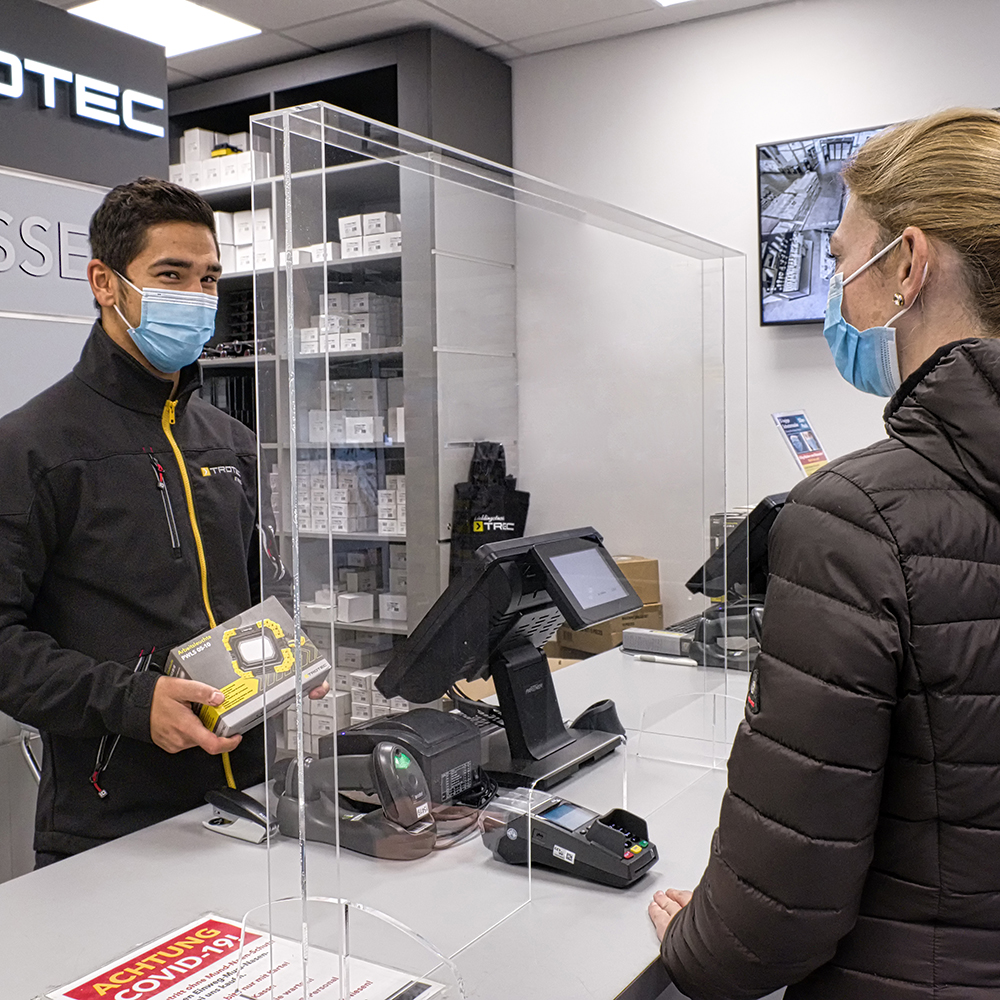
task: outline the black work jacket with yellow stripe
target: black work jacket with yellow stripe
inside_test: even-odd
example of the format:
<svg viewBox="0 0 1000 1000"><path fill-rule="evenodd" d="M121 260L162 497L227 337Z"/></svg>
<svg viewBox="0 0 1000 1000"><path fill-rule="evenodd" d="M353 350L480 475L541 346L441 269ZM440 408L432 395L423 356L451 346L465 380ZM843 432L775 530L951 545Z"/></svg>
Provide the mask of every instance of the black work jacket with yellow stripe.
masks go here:
<svg viewBox="0 0 1000 1000"><path fill-rule="evenodd" d="M218 623L250 607L259 591L255 438L249 429L196 395L202 381L197 363L182 369L175 401L171 402L172 384L153 375L113 342L96 323L73 372L0 421L0 710L43 733L43 767L36 814L35 851L76 853L199 805L208 789L226 785L222 759L197 748L170 755L150 741L150 709L157 673L133 673L142 651L166 650L210 627L209 609ZM249 734L230 757L239 787L261 779L262 757L259 733ZM102 736L122 735L99 784L108 793L102 799L91 781ZM187 477L168 436L175 439Z"/></svg>
<svg viewBox="0 0 1000 1000"><path fill-rule="evenodd" d="M749 1000L791 982L786 1000L996 1000L1000 995L1000 356L1000 340L961 341L941 348L901 386L885 412L889 439L832 463L793 490L772 531L757 694L732 746L728 785L705 876L663 940L663 957L679 989L694 1000Z"/></svg>

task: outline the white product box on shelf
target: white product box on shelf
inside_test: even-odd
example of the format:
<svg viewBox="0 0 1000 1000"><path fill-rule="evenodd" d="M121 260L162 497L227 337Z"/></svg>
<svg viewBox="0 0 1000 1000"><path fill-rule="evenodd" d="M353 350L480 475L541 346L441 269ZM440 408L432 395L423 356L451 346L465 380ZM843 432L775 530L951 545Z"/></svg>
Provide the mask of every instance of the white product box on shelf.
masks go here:
<svg viewBox="0 0 1000 1000"><path fill-rule="evenodd" d="M378 519L378 534L392 536L400 534L397 520L393 519Z"/></svg>
<svg viewBox="0 0 1000 1000"><path fill-rule="evenodd" d="M360 503L360 494L357 486L346 486L340 485L338 488L330 490L330 499L331 503L345 503L356 504ZM338 476L338 482L344 478L344 476Z"/></svg>
<svg viewBox="0 0 1000 1000"><path fill-rule="evenodd" d="M334 686L337 692L349 692L351 688L351 678L350 680L351 669L338 667L334 670Z"/></svg>
<svg viewBox="0 0 1000 1000"><path fill-rule="evenodd" d="M237 248L231 244L224 243L220 241L219 246L220 261L224 274L230 274L238 270L237 265Z"/></svg>
<svg viewBox="0 0 1000 1000"><path fill-rule="evenodd" d="M369 336L364 333L355 333L349 332L341 334L341 349L344 351L360 351L369 349L371 345Z"/></svg>
<svg viewBox="0 0 1000 1000"><path fill-rule="evenodd" d="M213 212L215 223L217 239L220 244L235 244L234 226L233 213L220 211Z"/></svg>
<svg viewBox="0 0 1000 1000"><path fill-rule="evenodd" d="M388 519L395 520L397 516L397 506L395 502L388 501L384 501L380 499L377 506L377 516L379 520Z"/></svg>
<svg viewBox="0 0 1000 1000"><path fill-rule="evenodd" d="M182 163L178 164L171 164L168 168L168 178L170 182L178 185L185 186L185 165Z"/></svg>
<svg viewBox="0 0 1000 1000"><path fill-rule="evenodd" d="M363 240L362 236L346 238L342 237L341 242L341 253L343 259L350 259L360 257L364 255Z"/></svg>
<svg viewBox="0 0 1000 1000"><path fill-rule="evenodd" d="M388 708L391 701L383 695L378 689L373 687L371 693L371 701L373 708L383 707Z"/></svg>
<svg viewBox="0 0 1000 1000"><path fill-rule="evenodd" d="M390 569L402 570L406 571L406 549L405 545L389 545L389 563Z"/></svg>
<svg viewBox="0 0 1000 1000"><path fill-rule="evenodd" d="M363 236L363 256L370 256L384 254L389 252L389 243L387 235L383 234L379 235Z"/></svg>
<svg viewBox="0 0 1000 1000"><path fill-rule="evenodd" d="M356 518L362 516L362 508L360 504L354 503L337 503L331 502L329 513L331 517L344 518ZM348 582L348 589L369 589L352 587Z"/></svg>
<svg viewBox="0 0 1000 1000"><path fill-rule="evenodd" d="M339 260L341 256L341 250L339 242L330 242L311 245L303 249L307 252L310 258L310 262L318 264L326 262Z"/></svg>
<svg viewBox="0 0 1000 1000"><path fill-rule="evenodd" d="M407 598L405 594L380 593L379 598L379 618L383 620L406 621L407 617Z"/></svg>
<svg viewBox="0 0 1000 1000"><path fill-rule="evenodd" d="M300 343L303 344L313 342L318 342L319 336L319 329L316 327L302 327L299 333Z"/></svg>
<svg viewBox="0 0 1000 1000"><path fill-rule="evenodd" d="M254 266L256 270L267 270L274 268L274 241L269 239L262 240L258 238L254 245Z"/></svg>
<svg viewBox="0 0 1000 1000"><path fill-rule="evenodd" d="M311 321L313 325L319 328L320 332L337 333L347 333L347 318L343 314L329 312L311 316Z"/></svg>
<svg viewBox="0 0 1000 1000"><path fill-rule="evenodd" d="M397 569L389 568L389 587L390 593L397 594L405 594L407 591L407 571L404 569Z"/></svg>
<svg viewBox="0 0 1000 1000"><path fill-rule="evenodd" d="M405 432L404 407L391 407L388 412L388 435L394 443L401 444L405 443Z"/></svg>
<svg viewBox="0 0 1000 1000"><path fill-rule="evenodd" d="M397 492L397 498L400 493L405 494L405 475L386 475L386 488Z"/></svg>
<svg viewBox="0 0 1000 1000"><path fill-rule="evenodd" d="M366 721L372 718L372 707L369 705L357 705L356 708L352 702L352 707L351 724L354 725L359 722Z"/></svg>
<svg viewBox="0 0 1000 1000"><path fill-rule="evenodd" d="M290 251L281 251L279 254L279 267L286 267L290 263L293 265L309 262L306 253L299 249L293 249Z"/></svg>
<svg viewBox="0 0 1000 1000"><path fill-rule="evenodd" d="M402 232L396 232L387 234L387 253L402 253Z"/></svg>
<svg viewBox="0 0 1000 1000"><path fill-rule="evenodd" d="M192 190L200 190L202 187L202 165L200 161L192 161L184 163L184 185Z"/></svg>
<svg viewBox="0 0 1000 1000"><path fill-rule="evenodd" d="M222 182L222 186L228 187L237 185L241 183L241 178L240 161L245 156L249 161L249 154L244 154L232 154L218 158L220 166Z"/></svg>
<svg viewBox="0 0 1000 1000"><path fill-rule="evenodd" d="M366 313L354 313L348 315L347 320L348 324L347 328L348 332L355 333L371 333L371 327L370 314Z"/></svg>
<svg viewBox="0 0 1000 1000"><path fill-rule="evenodd" d="M388 705L375 705L373 704L371 709L373 718L388 716L392 711Z"/></svg>
<svg viewBox="0 0 1000 1000"><path fill-rule="evenodd" d="M340 217L338 221L338 229L341 240L363 236L362 221L361 215L348 216Z"/></svg>
<svg viewBox="0 0 1000 1000"><path fill-rule="evenodd" d="M182 161L186 164L205 160L209 158L215 145L228 141L228 134L217 133L199 128L193 128L184 131L181 145Z"/></svg>
<svg viewBox="0 0 1000 1000"><path fill-rule="evenodd" d="M233 224L234 242L239 246L247 246L253 243L254 229L254 218L252 210L242 210L233 213Z"/></svg>
<svg viewBox="0 0 1000 1000"><path fill-rule="evenodd" d="M321 294L319 297L318 308L320 312L326 311L328 313L345 314L349 312L349 305L353 296L343 292Z"/></svg>
<svg viewBox="0 0 1000 1000"><path fill-rule="evenodd" d="M377 581L375 569L357 569L349 571L346 575L345 583L348 590L353 592L364 593L374 593L377 587Z"/></svg>
<svg viewBox="0 0 1000 1000"><path fill-rule="evenodd" d="M400 231L400 220L398 214L391 212L379 212L362 215L362 231L365 236Z"/></svg>
<svg viewBox="0 0 1000 1000"><path fill-rule="evenodd" d="M308 342L300 346L300 353L304 355L319 354L319 346L318 342Z"/></svg>
<svg viewBox="0 0 1000 1000"><path fill-rule="evenodd" d="M346 444L381 443L384 436L384 418L375 416L364 416L358 417L348 416L346 423Z"/></svg>
<svg viewBox="0 0 1000 1000"><path fill-rule="evenodd" d="M359 293L351 293L348 297L348 306L346 311L353 313L366 313L370 312L376 299L375 293L365 292Z"/></svg>
<svg viewBox="0 0 1000 1000"><path fill-rule="evenodd" d="M406 699L399 697L390 698L390 709L394 712L407 712L410 708L410 704Z"/></svg>
<svg viewBox="0 0 1000 1000"><path fill-rule="evenodd" d="M210 189L217 188L222 186L222 169L220 158L208 158L203 161L201 171L201 181L203 189Z"/></svg>
<svg viewBox="0 0 1000 1000"><path fill-rule="evenodd" d="M253 271L254 261L253 247L248 245L246 246L236 246L236 271L241 272Z"/></svg>
<svg viewBox="0 0 1000 1000"><path fill-rule="evenodd" d="M352 688L351 694L352 706L352 711L355 711L354 706L361 705L371 705L372 701L372 688Z"/></svg>
<svg viewBox="0 0 1000 1000"><path fill-rule="evenodd" d="M246 152L251 149L250 140L250 133L246 131L229 134L228 139L228 144L241 151Z"/></svg>
<svg viewBox="0 0 1000 1000"><path fill-rule="evenodd" d="M342 334L329 333L324 335L321 334L321 348L324 347L324 339L325 341L325 350L330 353L337 353L343 350L341 342Z"/></svg>
<svg viewBox="0 0 1000 1000"><path fill-rule="evenodd" d="M379 506L392 504L394 506L397 500L397 492L393 489L377 490L377 503Z"/></svg>
<svg viewBox="0 0 1000 1000"><path fill-rule="evenodd" d="M351 681L351 691L370 691L374 686L374 682L381 671L381 666L370 665L355 669L350 673Z"/></svg>
<svg viewBox="0 0 1000 1000"><path fill-rule="evenodd" d="M374 618L374 596L369 593L344 593L338 596L338 622L350 622L368 620Z"/></svg>
<svg viewBox="0 0 1000 1000"><path fill-rule="evenodd" d="M254 236L256 241L272 239L272 225L271 210L268 208L261 208L253 211Z"/></svg>

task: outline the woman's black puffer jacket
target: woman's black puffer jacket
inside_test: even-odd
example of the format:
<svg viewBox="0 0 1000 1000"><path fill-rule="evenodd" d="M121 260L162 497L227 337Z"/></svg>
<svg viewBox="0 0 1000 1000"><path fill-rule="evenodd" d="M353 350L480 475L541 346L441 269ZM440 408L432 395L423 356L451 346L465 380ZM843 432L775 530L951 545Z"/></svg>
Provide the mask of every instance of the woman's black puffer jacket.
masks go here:
<svg viewBox="0 0 1000 1000"><path fill-rule="evenodd" d="M770 568L755 712L748 706L729 759L729 784L705 874L690 903L668 927L661 954L678 988L697 1000L742 1000L791 984L786 1000L997 1000L1000 996L1000 341L967 339L937 351L902 387L885 410L890 439L836 461L794 489L770 536Z"/></svg>

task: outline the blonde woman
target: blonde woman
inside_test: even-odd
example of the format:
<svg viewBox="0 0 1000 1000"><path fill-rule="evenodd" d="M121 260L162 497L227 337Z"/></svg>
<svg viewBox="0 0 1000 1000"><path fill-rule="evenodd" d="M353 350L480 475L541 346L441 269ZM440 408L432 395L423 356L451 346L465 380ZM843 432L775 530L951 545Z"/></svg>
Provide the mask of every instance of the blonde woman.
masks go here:
<svg viewBox="0 0 1000 1000"><path fill-rule="evenodd" d="M928 997L975 1000L1000 997L1000 340L1000 114L960 108L900 126L871 139L844 173L851 197L830 248L837 261L824 330L838 368L857 388L891 397L884 414L889 439L836 461L794 489L773 530L756 703L748 706L729 760L729 783L705 875L694 892L657 893L648 910L662 942L661 955L679 989L696 1000L734 1000L761 996L789 983L786 1000L905 1000Z"/></svg>

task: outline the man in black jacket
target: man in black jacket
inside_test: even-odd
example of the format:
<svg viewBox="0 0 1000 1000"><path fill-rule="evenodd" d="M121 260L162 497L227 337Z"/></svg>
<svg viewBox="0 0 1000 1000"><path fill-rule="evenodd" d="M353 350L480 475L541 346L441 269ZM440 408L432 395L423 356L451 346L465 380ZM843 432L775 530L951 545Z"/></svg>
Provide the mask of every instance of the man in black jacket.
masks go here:
<svg viewBox="0 0 1000 1000"><path fill-rule="evenodd" d="M87 271L100 314L73 372L0 421L0 710L42 731L44 753L34 843L38 866L60 859L199 805L209 788L260 781L263 765L260 732L223 740L204 728L190 704L220 704L223 695L205 684L134 670L143 652L161 652L242 611L259 599L256 444L252 431L197 396L201 381L197 357L213 329L219 263L212 211L202 198L173 184L144 178L111 191L91 221L92 260Z"/></svg>

